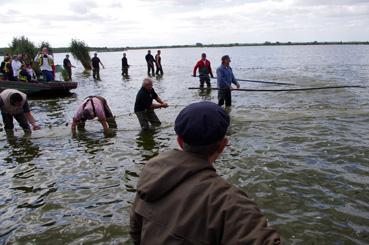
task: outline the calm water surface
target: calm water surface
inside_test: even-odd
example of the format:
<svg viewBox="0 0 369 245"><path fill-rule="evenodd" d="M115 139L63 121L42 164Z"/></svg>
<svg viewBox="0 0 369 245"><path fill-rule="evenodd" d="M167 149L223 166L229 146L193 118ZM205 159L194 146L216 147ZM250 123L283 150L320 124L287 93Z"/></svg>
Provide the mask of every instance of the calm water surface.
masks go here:
<svg viewBox="0 0 369 245"><path fill-rule="evenodd" d="M304 86L342 85L351 84L369 86L369 46L298 46L293 47L248 47L200 49L175 49L161 50L165 76L155 81L154 86L161 98L170 104L170 108L158 110L157 114L163 123L161 127L150 132L141 133L136 117L132 114L135 96L146 73L144 60L145 50L127 51L130 66L130 80L122 79L120 73L121 53L99 53L100 57L107 69L101 70L102 81L96 81L82 74L83 69L79 63L72 61L76 66L73 79L80 84L71 97L55 99L32 99L30 103L35 116L43 127L29 138L24 137L18 125L15 137L7 138L4 132L0 132L0 243L9 244L80 244L89 243L112 244L130 244L128 232L129 212L139 174L146 160L167 149L176 148L173 122L180 110L189 103L204 100L216 101L217 93L208 94L186 89L192 86L198 86L198 80L190 76L193 67L202 52L206 50L215 70L222 54L230 54L235 75L239 78L289 82ZM222 156L215 164L219 174L230 182L244 190L262 209L272 225L279 230L286 244L369 244L369 89L335 89L322 91L270 93L233 92L234 105L230 112L232 123L228 133L231 143ZM87 132L72 140L69 126L76 107L87 95L101 95L108 99L108 103L116 117L119 128L112 137L103 137L101 125L96 121L87 123ZM241 83L242 88L286 88L261 84ZM65 54L56 54L55 58L60 65Z"/></svg>

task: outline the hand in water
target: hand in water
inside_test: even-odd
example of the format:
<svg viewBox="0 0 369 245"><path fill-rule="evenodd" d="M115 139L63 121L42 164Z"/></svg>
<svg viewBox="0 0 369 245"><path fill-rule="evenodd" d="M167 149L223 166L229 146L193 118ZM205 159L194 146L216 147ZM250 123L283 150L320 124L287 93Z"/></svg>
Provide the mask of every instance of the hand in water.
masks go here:
<svg viewBox="0 0 369 245"><path fill-rule="evenodd" d="M36 125L31 125L33 126L33 130L36 131L36 130L40 130L41 128L39 125L35 124Z"/></svg>

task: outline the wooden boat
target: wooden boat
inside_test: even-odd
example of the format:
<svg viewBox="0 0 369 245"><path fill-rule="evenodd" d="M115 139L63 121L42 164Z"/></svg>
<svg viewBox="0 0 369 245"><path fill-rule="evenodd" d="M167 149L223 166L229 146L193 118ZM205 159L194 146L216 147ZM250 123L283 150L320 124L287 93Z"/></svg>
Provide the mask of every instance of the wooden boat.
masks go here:
<svg viewBox="0 0 369 245"><path fill-rule="evenodd" d="M26 82L16 81L0 80L0 91L7 89L16 89L28 95L37 96L60 96L69 94L71 89L77 88L77 82L66 82L60 81L44 82L40 81L36 82Z"/></svg>

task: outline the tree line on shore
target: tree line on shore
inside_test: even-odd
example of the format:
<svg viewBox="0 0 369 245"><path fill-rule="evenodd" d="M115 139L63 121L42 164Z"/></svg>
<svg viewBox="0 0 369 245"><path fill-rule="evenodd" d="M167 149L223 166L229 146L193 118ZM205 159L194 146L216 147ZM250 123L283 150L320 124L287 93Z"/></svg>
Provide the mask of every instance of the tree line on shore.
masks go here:
<svg viewBox="0 0 369 245"><path fill-rule="evenodd" d="M293 46L304 45L369 45L369 41L359 41L345 42L341 41L333 42L320 42L316 41L310 42L271 42L267 41L263 43L239 43L217 44L207 44L197 43L193 45L171 45L149 46L142 46L132 47L128 46L124 47L90 47L83 41L72 39L69 47L62 47L52 48L48 41L43 41L37 46L25 36L18 37L20 38L14 37L9 46L10 47L0 48L0 55L10 54L9 55L25 54L30 63L40 49L47 47L50 53L65 53L70 52L73 56L75 58L80 61L86 70L90 70L90 59L89 51L106 52L110 52L131 50L140 49L153 49L176 48L210 47L226 47L249 46L280 46L289 45Z"/></svg>
<svg viewBox="0 0 369 245"><path fill-rule="evenodd" d="M90 61L91 63L91 58L89 52L91 50L85 42L80 40L72 39L69 47L63 48L55 48L51 47L50 43L46 41L42 41L39 45L36 45L25 36L19 37L14 37L8 47L4 48L0 48L0 54L5 56L6 55L11 56L18 55L22 55L22 61L27 64L31 64L33 68L37 71L38 67L36 63L33 59L43 48L47 48L50 54L61 52L70 52L75 59L79 60L85 69L86 71L91 70Z"/></svg>

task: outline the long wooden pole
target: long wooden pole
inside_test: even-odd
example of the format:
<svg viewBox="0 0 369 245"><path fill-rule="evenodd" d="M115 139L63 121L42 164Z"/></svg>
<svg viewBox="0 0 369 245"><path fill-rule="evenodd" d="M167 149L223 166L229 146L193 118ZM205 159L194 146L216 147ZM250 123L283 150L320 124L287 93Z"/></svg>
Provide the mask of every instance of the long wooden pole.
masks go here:
<svg viewBox="0 0 369 245"><path fill-rule="evenodd" d="M232 89L232 91L237 91L256 92L294 92L303 91L322 90L332 89L351 88L368 88L364 86L354 85L343 85L341 86L335 86L315 87L300 88L286 89ZM192 87L187 88L192 90L196 89L201 90L219 90L219 88L208 88Z"/></svg>

